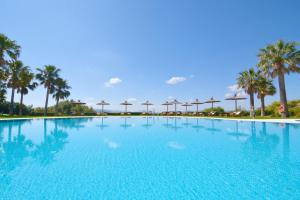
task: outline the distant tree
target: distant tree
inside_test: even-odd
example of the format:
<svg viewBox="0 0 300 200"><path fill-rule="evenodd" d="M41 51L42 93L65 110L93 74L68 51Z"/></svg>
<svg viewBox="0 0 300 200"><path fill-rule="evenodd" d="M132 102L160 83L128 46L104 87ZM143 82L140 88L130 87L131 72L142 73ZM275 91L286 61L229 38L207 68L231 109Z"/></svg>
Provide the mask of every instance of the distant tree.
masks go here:
<svg viewBox="0 0 300 200"><path fill-rule="evenodd" d="M7 87L12 89L11 94L10 110L9 113L11 115L13 114L14 106L14 102L15 90L18 89L19 85L20 75L21 71L24 70L25 67L21 61L17 60L17 61L10 62L8 65L7 72L8 76L8 80Z"/></svg>
<svg viewBox="0 0 300 200"><path fill-rule="evenodd" d="M265 97L269 95L271 96L275 94L276 93L276 89L274 85L273 86L273 81L267 78L263 75L262 74L258 77L257 84L257 96L261 101L261 116L264 116L265 110Z"/></svg>
<svg viewBox="0 0 300 200"><path fill-rule="evenodd" d="M54 89L53 97L56 101L56 112L58 112L58 106L59 100L63 100L69 97L70 95L70 91L68 90L72 88L69 86L67 81L62 79L63 78L57 78L55 82Z"/></svg>
<svg viewBox="0 0 300 200"><path fill-rule="evenodd" d="M265 73L273 78L278 77L280 96L280 102L283 106L285 110L281 113L281 117L284 118L288 117L288 110L286 90L285 81L285 74L294 73L299 73L300 71L299 62L300 64L300 51L296 48L297 44L296 42L285 42L280 40L275 44L271 44L260 50L260 52L258 56L260 60L258 65L261 70Z"/></svg>
<svg viewBox="0 0 300 200"><path fill-rule="evenodd" d="M42 69L39 68L37 69L38 73L37 72L36 77L40 82L40 84L44 86L46 89L46 96L44 113L45 117L47 115L48 103L49 98L49 94L53 94L53 93L55 90L55 83L59 76L60 69L59 69L52 65L47 65Z"/></svg>
<svg viewBox="0 0 300 200"><path fill-rule="evenodd" d="M20 100L19 115L22 115L23 105L23 96L28 94L29 90L33 90L37 87L38 83L36 82L34 82L35 74L30 71L29 67L24 67L24 69L20 72L19 77L19 82L17 92L20 93Z"/></svg>
<svg viewBox="0 0 300 200"><path fill-rule="evenodd" d="M254 95L257 91L257 81L259 74L260 73L255 72L254 68L250 68L249 70L244 71L240 73L237 79L237 82L239 87L244 89L246 93L250 96L250 116L253 117L254 117Z"/></svg>

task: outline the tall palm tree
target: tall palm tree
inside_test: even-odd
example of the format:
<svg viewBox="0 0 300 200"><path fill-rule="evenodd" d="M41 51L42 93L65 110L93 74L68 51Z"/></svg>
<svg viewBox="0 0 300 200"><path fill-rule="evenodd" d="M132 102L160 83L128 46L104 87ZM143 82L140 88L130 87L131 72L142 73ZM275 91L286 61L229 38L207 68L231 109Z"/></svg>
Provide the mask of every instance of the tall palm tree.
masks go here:
<svg viewBox="0 0 300 200"><path fill-rule="evenodd" d="M5 98L6 89L4 82L5 82L7 78L6 69L8 63L14 60L16 60L20 53L20 51L21 47L14 41L9 39L8 37L3 34L0 33L0 86L1 84L0 96L3 98Z"/></svg>
<svg viewBox="0 0 300 200"><path fill-rule="evenodd" d="M40 84L44 86L47 90L46 94L45 107L44 114L46 117L47 113L48 105L49 94L52 94L54 91L55 82L59 76L60 69L59 69L52 65L45 65L43 69L37 68L38 74L37 72L36 77L40 82Z"/></svg>
<svg viewBox="0 0 300 200"><path fill-rule="evenodd" d="M55 82L53 97L54 99L55 97L56 103L56 112L57 112L59 100L62 99L62 100L65 99L70 96L70 91L68 90L72 88L69 86L67 81L61 78L57 78L57 80Z"/></svg>
<svg viewBox="0 0 300 200"><path fill-rule="evenodd" d="M257 91L257 82L258 74L259 73L255 72L254 68L250 68L249 70L244 71L240 73L237 79L237 81L239 88L243 88L245 91L250 97L250 116L253 117L254 117L254 95Z"/></svg>
<svg viewBox="0 0 300 200"><path fill-rule="evenodd" d="M19 82L20 76L19 78L21 71L25 68L22 62L18 60L17 61L11 62L8 65L7 71L8 77L8 81L7 86L12 89L11 94L11 99L9 113L11 116L13 113L14 105L14 101L15 91L19 86Z"/></svg>
<svg viewBox="0 0 300 200"><path fill-rule="evenodd" d="M273 81L261 74L258 79L257 84L257 96L261 101L261 116L264 116L265 110L265 97L269 95L271 96L275 94L276 93L276 89L274 85L273 86Z"/></svg>
<svg viewBox="0 0 300 200"><path fill-rule="evenodd" d="M19 82L17 92L20 93L20 102L19 115L22 115L23 103L23 96L28 94L29 90L33 90L37 87L38 83L36 82L34 82L35 74L30 71L29 67L24 67L24 69L20 72L19 77Z"/></svg>
<svg viewBox="0 0 300 200"><path fill-rule="evenodd" d="M300 61L300 51L296 49L297 43L295 42L285 42L280 40L275 44L271 44L260 50L260 52L258 56L260 60L258 65L261 70L273 78L278 77L279 86L280 94L280 102L283 107L283 111L281 114L282 118L288 117L288 113L287 98L285 84L285 74L294 73L300 73L300 69L299 65Z"/></svg>

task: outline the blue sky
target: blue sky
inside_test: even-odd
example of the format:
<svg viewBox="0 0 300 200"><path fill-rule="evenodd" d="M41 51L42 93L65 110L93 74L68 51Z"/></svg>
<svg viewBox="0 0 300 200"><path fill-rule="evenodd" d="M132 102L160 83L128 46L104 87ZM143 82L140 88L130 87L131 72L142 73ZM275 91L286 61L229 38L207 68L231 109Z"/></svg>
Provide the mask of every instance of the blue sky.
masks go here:
<svg viewBox="0 0 300 200"><path fill-rule="evenodd" d="M140 102L148 99L156 104L160 104L169 98L175 97L182 101L187 101L197 98L204 101L213 96L217 99L224 100L226 94L230 92L229 86L234 85L239 72L256 65L258 50L268 44L281 39L300 42L299 9L300 5L299 1L254 0L250 1L242 0L219 1L213 0L190 0L186 1L176 0L104 0L1 0L0 22L1 32L14 39L22 46L21 60L26 64L34 68L41 67L46 64L52 64L62 69L62 76L66 78L72 87L72 99L80 99L92 105L102 98L112 103L111 109L120 109L119 103L125 99L131 99L136 105L131 108L137 110L141 109ZM300 82L300 75L291 75L286 78L287 91L289 99L300 98L297 86ZM25 103L43 107L45 96L45 90L41 87L25 97ZM234 103L223 101L219 105L231 110ZM270 102L279 98L278 94L266 100ZM243 108L248 106L248 101L242 103ZM161 106L156 106L155 110L160 110ZM19 102L19 95L15 98ZM258 100L255 105L260 106Z"/></svg>

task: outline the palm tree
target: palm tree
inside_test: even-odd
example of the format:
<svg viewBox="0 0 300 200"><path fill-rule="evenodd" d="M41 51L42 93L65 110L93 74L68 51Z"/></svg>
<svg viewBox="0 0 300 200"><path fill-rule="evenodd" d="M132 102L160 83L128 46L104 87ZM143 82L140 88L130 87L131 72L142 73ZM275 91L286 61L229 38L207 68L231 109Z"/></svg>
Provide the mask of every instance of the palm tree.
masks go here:
<svg viewBox="0 0 300 200"><path fill-rule="evenodd" d="M58 104L60 99L62 99L62 100L70 96L70 91L68 90L72 88L69 86L67 81L61 78L57 78L57 80L55 82L53 98L55 98L56 102L56 113L58 110Z"/></svg>
<svg viewBox="0 0 300 200"><path fill-rule="evenodd" d="M250 68L249 70L244 71L240 73L237 79L237 81L239 88L243 88L245 91L250 97L250 116L253 117L254 117L254 95L257 91L257 80L258 74L259 73L255 72L254 68Z"/></svg>
<svg viewBox="0 0 300 200"><path fill-rule="evenodd" d="M0 97L5 99L6 89L6 85L3 83L6 81L7 77L6 70L7 64L11 61L16 60L20 53L20 46L16 44L16 42L12 40L11 40L6 36L4 34L0 34L0 82L1 88L0 93Z"/></svg>
<svg viewBox="0 0 300 200"><path fill-rule="evenodd" d="M17 61L11 62L8 65L7 71L8 77L8 81L7 86L12 89L11 94L11 99L9 113L11 115L13 114L14 104L14 102L15 90L18 89L19 85L19 78L21 71L25 68L22 62L18 60Z"/></svg>
<svg viewBox="0 0 300 200"><path fill-rule="evenodd" d="M274 85L273 86L273 81L267 78L261 74L258 79L257 84L257 91L258 95L257 96L261 101L261 116L264 116L265 108L265 96L271 95L269 96L271 96L275 94L276 93L276 89Z"/></svg>
<svg viewBox="0 0 300 200"><path fill-rule="evenodd" d="M29 90L33 90L37 87L38 83L33 81L35 77L34 73L32 73L29 68L30 67L24 67L24 69L20 72L19 77L19 82L17 92L20 93L20 102L19 115L22 115L23 103L23 96L28 94Z"/></svg>
<svg viewBox="0 0 300 200"><path fill-rule="evenodd" d="M42 69L39 68L37 69L38 73L37 72L36 77L40 82L40 84L44 86L47 90L46 94L45 107L44 114L46 117L47 113L48 105L49 94L52 94L54 91L55 82L59 76L60 69L59 69L52 65L47 65Z"/></svg>
<svg viewBox="0 0 300 200"><path fill-rule="evenodd" d="M275 44L271 44L260 50L260 52L258 56L260 60L258 65L261 70L265 73L273 78L278 77L279 86L280 94L280 102L283 107L283 111L281 114L282 118L288 117L288 111L286 91L285 84L285 74L287 74L295 72L300 73L300 69L299 65L300 61L300 51L296 49L297 43L295 42L285 42L280 40Z"/></svg>

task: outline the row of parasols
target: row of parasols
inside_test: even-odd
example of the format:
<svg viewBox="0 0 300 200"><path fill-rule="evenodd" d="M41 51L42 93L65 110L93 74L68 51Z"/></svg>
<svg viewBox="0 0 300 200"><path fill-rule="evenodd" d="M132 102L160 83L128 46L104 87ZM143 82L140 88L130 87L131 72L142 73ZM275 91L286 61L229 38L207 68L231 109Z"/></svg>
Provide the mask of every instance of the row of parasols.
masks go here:
<svg viewBox="0 0 300 200"><path fill-rule="evenodd" d="M169 112L169 106L170 106L174 105L175 113L177 112L177 105L183 105L181 106L185 107L185 112L189 111L188 110L188 107L195 105L197 113L199 112L199 105L208 103L211 104L211 107L213 110L215 102L216 103L221 102L220 100L217 100L212 97L207 101L202 102L197 99L194 101L190 103L188 102L182 103L176 100L176 99L172 101L167 101L162 104L164 106L166 106L166 112ZM224 99L227 100L231 100L235 102L235 111L239 110L238 109L238 102L239 100L243 100L247 99L245 97L241 97L236 94L234 96ZM103 100L95 105L101 105L101 111L103 114L104 110L104 106L111 105ZM127 113L127 106L134 105L126 100L123 102L119 104L122 105L125 107L125 113ZM142 105L146 106L147 113L149 113L149 106L153 106L155 104L153 104L147 100L147 101L141 104ZM78 101L71 101L73 104L78 105L83 105L87 103L81 102L79 99Z"/></svg>

